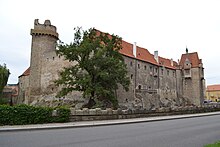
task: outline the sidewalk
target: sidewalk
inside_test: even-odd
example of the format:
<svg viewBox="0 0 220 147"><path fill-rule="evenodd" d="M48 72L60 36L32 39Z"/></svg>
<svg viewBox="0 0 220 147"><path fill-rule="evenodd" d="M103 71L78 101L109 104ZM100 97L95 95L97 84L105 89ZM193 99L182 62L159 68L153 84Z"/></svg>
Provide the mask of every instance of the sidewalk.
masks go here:
<svg viewBox="0 0 220 147"><path fill-rule="evenodd" d="M167 116L151 117L144 118L126 119L107 120L93 121L83 121L77 122L59 123L42 124L24 125L6 126L0 126L0 134L1 132L16 131L35 130L57 129L70 128L91 127L99 126L112 125L127 124L136 123L147 122L158 121L167 120L180 119L196 117L208 116L215 115L220 115L220 112L211 112L209 113L200 113L196 114L178 115Z"/></svg>

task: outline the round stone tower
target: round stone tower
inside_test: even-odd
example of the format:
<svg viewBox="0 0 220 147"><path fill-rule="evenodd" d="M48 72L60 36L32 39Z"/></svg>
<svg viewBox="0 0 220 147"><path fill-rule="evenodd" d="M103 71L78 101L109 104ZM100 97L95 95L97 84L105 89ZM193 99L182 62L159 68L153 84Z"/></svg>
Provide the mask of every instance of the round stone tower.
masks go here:
<svg viewBox="0 0 220 147"><path fill-rule="evenodd" d="M56 45L58 38L58 34L56 31L56 27L52 25L51 26L50 20L45 20L44 24L40 24L38 21L38 19L35 19L34 24L34 29L31 29L32 40L31 51L30 73L30 79L29 92L29 97L27 101L25 101L29 104L39 97L41 94L42 89L41 88L41 83L42 67L45 66L41 64L44 62L42 62L44 54L48 52L55 51L56 49Z"/></svg>

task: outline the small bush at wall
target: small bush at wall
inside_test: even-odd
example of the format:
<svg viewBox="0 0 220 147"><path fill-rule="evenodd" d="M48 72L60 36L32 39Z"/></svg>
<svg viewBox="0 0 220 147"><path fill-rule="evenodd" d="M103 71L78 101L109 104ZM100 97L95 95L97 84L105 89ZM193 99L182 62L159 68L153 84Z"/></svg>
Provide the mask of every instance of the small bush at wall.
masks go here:
<svg viewBox="0 0 220 147"><path fill-rule="evenodd" d="M70 117L70 113L71 113L69 108L62 106L56 108L57 112L57 116L53 117L53 122L68 122Z"/></svg>
<svg viewBox="0 0 220 147"><path fill-rule="evenodd" d="M43 107L37 107L26 105L9 106L7 105L0 105L0 125L15 125L34 124L50 123L55 122L65 122L69 121L70 111L68 108L59 107L55 108ZM56 116L52 116L52 112L56 109L58 113Z"/></svg>

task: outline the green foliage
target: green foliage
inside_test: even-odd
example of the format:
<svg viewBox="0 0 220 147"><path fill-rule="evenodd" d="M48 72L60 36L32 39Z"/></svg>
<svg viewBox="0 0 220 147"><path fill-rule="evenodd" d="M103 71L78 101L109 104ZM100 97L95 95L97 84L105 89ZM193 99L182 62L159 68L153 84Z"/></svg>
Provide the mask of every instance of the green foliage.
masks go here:
<svg viewBox="0 0 220 147"><path fill-rule="evenodd" d="M58 116L53 118L53 122L60 122L58 123L64 122L68 122L69 121L70 113L71 113L69 108L62 106L56 108L58 115Z"/></svg>
<svg viewBox="0 0 220 147"><path fill-rule="evenodd" d="M3 65L4 66L0 65L0 99L2 97L2 93L3 89L7 83L8 79L10 74L9 69L8 70L5 64Z"/></svg>
<svg viewBox="0 0 220 147"><path fill-rule="evenodd" d="M96 99L100 101L110 101L115 107L117 104L116 92L120 83L127 92L130 82L129 78L127 76L127 72L126 65L122 56L119 51L122 47L122 39L118 36L100 32L94 29L90 29L85 31L80 28L75 28L74 40L73 43L67 44L60 43L57 48L59 48L57 52L59 55L64 56L66 60L74 63L74 66L69 67L64 69L60 74L60 78L55 83L58 85L62 85L62 89L57 96L60 97L64 96L73 91L79 91L83 92L83 96L92 99Z"/></svg>
<svg viewBox="0 0 220 147"><path fill-rule="evenodd" d="M61 107L56 108L56 109L58 112L58 116L52 116L52 111L53 113L54 108L44 107L37 107L26 105L9 106L7 105L0 105L0 125L15 125L34 124L38 124L56 122L65 122L69 121L70 111L69 109Z"/></svg>
<svg viewBox="0 0 220 147"><path fill-rule="evenodd" d="M205 147L220 147L220 141L217 142L213 144L209 144L204 146Z"/></svg>
<svg viewBox="0 0 220 147"><path fill-rule="evenodd" d="M0 96L0 105L6 104L4 105L9 104L9 100L6 98L1 97L3 98L1 98Z"/></svg>

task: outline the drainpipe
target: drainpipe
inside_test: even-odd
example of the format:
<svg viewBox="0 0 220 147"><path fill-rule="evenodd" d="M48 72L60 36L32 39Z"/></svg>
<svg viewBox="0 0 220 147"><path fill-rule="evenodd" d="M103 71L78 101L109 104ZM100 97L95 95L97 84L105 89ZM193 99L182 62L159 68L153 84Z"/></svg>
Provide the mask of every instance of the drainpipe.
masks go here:
<svg viewBox="0 0 220 147"><path fill-rule="evenodd" d="M134 98L136 98L136 87L137 73L137 58L136 60L137 54L137 47L136 42L134 42L133 47L133 54L135 58L134 59L134 64L135 68L134 71L135 69L134 75L134 79L135 77L134 82Z"/></svg>

